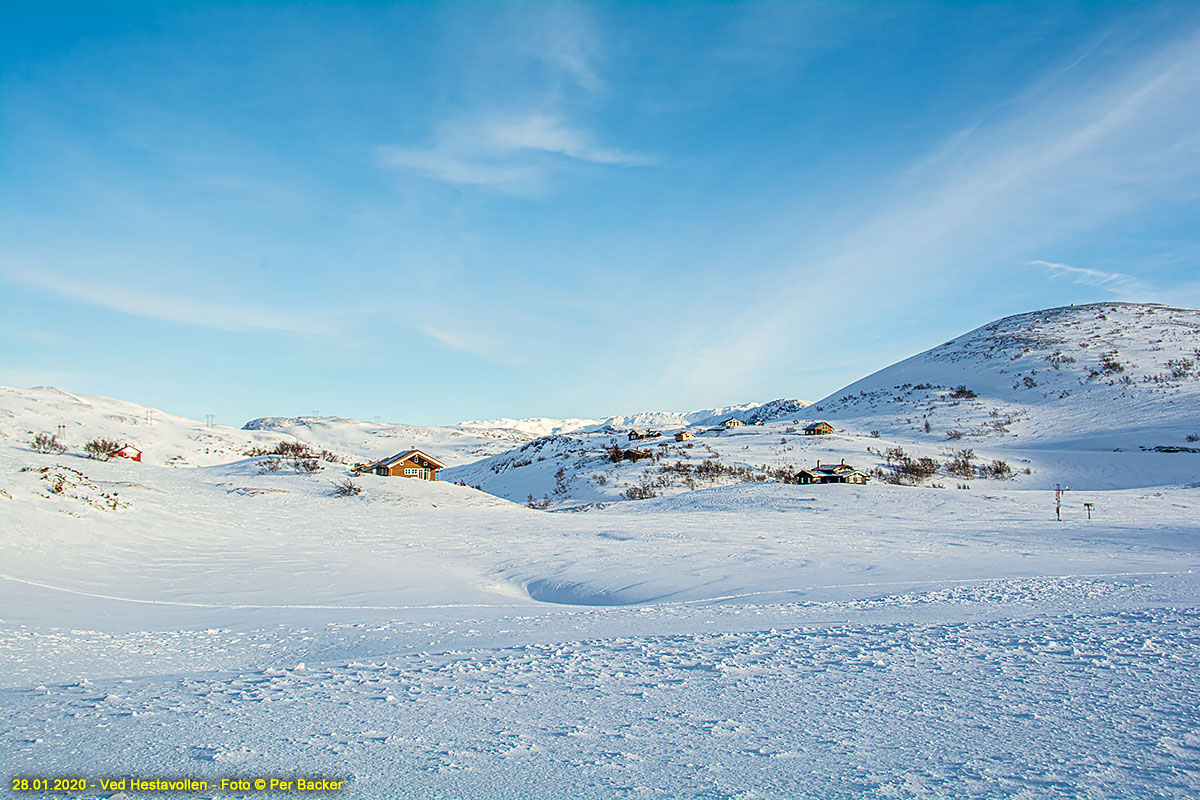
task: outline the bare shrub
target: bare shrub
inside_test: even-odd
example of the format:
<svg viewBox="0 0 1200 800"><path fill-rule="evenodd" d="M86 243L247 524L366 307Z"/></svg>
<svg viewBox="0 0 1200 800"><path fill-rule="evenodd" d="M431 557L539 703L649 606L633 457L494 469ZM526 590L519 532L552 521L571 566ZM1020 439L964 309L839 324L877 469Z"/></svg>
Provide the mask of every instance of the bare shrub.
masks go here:
<svg viewBox="0 0 1200 800"><path fill-rule="evenodd" d="M549 496L545 496L540 500L535 499L533 495L529 494L527 502L527 506L532 509L539 510L545 510L550 504Z"/></svg>
<svg viewBox="0 0 1200 800"><path fill-rule="evenodd" d="M949 395L950 398L958 400L967 399L975 399L977 396L975 392L964 385L960 385L951 391Z"/></svg>
<svg viewBox="0 0 1200 800"><path fill-rule="evenodd" d="M362 488L348 478L340 482L334 483L334 495L344 497L356 496L361 494Z"/></svg>
<svg viewBox="0 0 1200 800"><path fill-rule="evenodd" d="M966 478L970 478L974 476L975 472L971 463L974 456L973 450L969 449L954 451L950 460L947 461L946 467L948 474L959 477Z"/></svg>
<svg viewBox="0 0 1200 800"><path fill-rule="evenodd" d="M947 440L958 440L963 437L963 433L958 430L948 430L944 433Z"/></svg>
<svg viewBox="0 0 1200 800"><path fill-rule="evenodd" d="M658 496L658 493L651 487L644 484L640 484L630 487L624 492L622 496L630 500L639 500L650 499Z"/></svg>
<svg viewBox="0 0 1200 800"><path fill-rule="evenodd" d="M1013 472L1010 466L1005 461L998 459L994 459L988 464L979 466L979 472L981 476L996 479L1008 479L1013 476Z"/></svg>
<svg viewBox="0 0 1200 800"><path fill-rule="evenodd" d="M106 461L115 456L122 446L118 441L101 438L96 438L87 442L84 446L84 452L89 458Z"/></svg>
<svg viewBox="0 0 1200 800"><path fill-rule="evenodd" d="M60 454L66 451L66 447L58 440L56 435L43 433L39 433L34 436L30 443L30 447L36 452L48 454Z"/></svg>
<svg viewBox="0 0 1200 800"><path fill-rule="evenodd" d="M1109 375L1120 373L1125 371L1125 367L1116 360L1118 353L1115 351L1100 354L1100 364L1102 373Z"/></svg>
<svg viewBox="0 0 1200 800"><path fill-rule="evenodd" d="M297 441L282 441L271 447L255 446L245 452L247 456L254 457L266 455L279 456L296 460L305 459L316 459L332 463L345 463L345 458L326 449L315 450L305 443Z"/></svg>
<svg viewBox="0 0 1200 800"><path fill-rule="evenodd" d="M884 453L886 464L885 468L876 467L872 473L875 478L883 482L895 485L917 484L936 473L939 467L938 463L932 458L923 456L916 458L910 456L899 447L893 447L887 449Z"/></svg>
<svg viewBox="0 0 1200 800"><path fill-rule="evenodd" d="M1185 436L1186 441L1191 442L1195 442L1200 441L1200 434L1194 433L1190 433Z"/></svg>
<svg viewBox="0 0 1200 800"><path fill-rule="evenodd" d="M931 476L937 472L939 465L933 458L923 456L916 459L906 458L897 465L897 472L913 481L918 482Z"/></svg>

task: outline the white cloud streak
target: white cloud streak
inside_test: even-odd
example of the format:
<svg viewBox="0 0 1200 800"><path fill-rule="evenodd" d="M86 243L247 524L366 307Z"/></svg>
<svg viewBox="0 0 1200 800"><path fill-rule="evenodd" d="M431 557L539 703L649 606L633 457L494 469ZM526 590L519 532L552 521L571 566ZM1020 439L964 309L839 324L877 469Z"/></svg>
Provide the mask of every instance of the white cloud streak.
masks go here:
<svg viewBox="0 0 1200 800"><path fill-rule="evenodd" d="M108 284L102 285L50 274L43 270L18 272L7 269L2 275L7 282L29 287L61 298L142 318L239 333L268 331L286 333L330 333L334 326L327 314L296 315L283 313L267 308L220 303L151 293Z"/></svg>
<svg viewBox="0 0 1200 800"><path fill-rule="evenodd" d="M414 170L434 179L453 184L487 186L507 191L520 192L538 190L551 170L570 161L600 165L644 165L652 162L645 156L599 145L589 132L568 125L556 115L533 113L528 115L491 117L475 123L442 126L432 146L420 148L380 147L379 160L386 167Z"/></svg>
<svg viewBox="0 0 1200 800"><path fill-rule="evenodd" d="M1123 298L1145 301L1151 299L1151 290L1147 284L1131 275L1117 272L1107 272L1090 268L1073 266L1068 264L1033 259L1030 264L1042 267L1057 275L1071 278L1073 283L1103 289Z"/></svg>

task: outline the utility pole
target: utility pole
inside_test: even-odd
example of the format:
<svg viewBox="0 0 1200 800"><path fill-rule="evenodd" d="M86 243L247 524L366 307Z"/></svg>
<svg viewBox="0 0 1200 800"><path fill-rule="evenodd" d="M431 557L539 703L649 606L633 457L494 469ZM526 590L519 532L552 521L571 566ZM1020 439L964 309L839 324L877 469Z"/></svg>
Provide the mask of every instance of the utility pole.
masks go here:
<svg viewBox="0 0 1200 800"><path fill-rule="evenodd" d="M65 438L66 424L60 424L56 426L56 437L61 440Z"/></svg>
<svg viewBox="0 0 1200 800"><path fill-rule="evenodd" d="M1083 505L1087 511L1088 519L1091 520L1092 518L1092 512L1094 507L1094 503L1083 503Z"/></svg>
<svg viewBox="0 0 1200 800"><path fill-rule="evenodd" d="M211 429L214 425L214 414L206 414L206 426Z"/></svg>

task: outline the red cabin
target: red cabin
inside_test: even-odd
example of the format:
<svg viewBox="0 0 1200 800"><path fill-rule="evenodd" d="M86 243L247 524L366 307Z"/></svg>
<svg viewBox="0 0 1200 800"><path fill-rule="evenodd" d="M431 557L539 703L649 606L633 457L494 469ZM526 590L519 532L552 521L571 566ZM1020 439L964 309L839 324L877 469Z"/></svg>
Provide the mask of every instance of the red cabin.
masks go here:
<svg viewBox="0 0 1200 800"><path fill-rule="evenodd" d="M139 449L127 444L117 451L114 455L138 462L142 462L142 451Z"/></svg>

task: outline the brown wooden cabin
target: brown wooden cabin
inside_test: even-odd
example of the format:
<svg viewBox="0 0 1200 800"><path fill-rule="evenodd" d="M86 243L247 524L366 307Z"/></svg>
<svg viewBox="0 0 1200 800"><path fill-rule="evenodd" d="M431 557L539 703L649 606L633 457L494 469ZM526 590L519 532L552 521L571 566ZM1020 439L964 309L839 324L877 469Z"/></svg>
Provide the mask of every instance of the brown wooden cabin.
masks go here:
<svg viewBox="0 0 1200 800"><path fill-rule="evenodd" d="M695 434L687 430L678 432L674 436L675 440L678 442L686 441L695 438Z"/></svg>
<svg viewBox="0 0 1200 800"><path fill-rule="evenodd" d="M649 430L642 432L636 429L635 429L629 431L628 436L629 441L652 439L657 438L662 435L659 431L653 430Z"/></svg>
<svg viewBox="0 0 1200 800"><path fill-rule="evenodd" d="M805 435L828 435L834 433L834 427L825 421L811 423L802 430Z"/></svg>
<svg viewBox="0 0 1200 800"><path fill-rule="evenodd" d="M430 455L418 449L411 449L392 456L364 466L358 469L359 472L372 472L382 476L419 478L434 481L438 480L438 473L447 466Z"/></svg>
<svg viewBox="0 0 1200 800"><path fill-rule="evenodd" d="M816 484L837 483L866 484L869 479L867 475L861 471L854 468L843 461L842 464L822 466L819 462L815 468L800 470L795 477L795 482L801 484Z"/></svg>
<svg viewBox="0 0 1200 800"><path fill-rule="evenodd" d="M732 428L742 426L744 423L740 420L736 418L731 418L726 420L722 423L725 428Z"/></svg>

